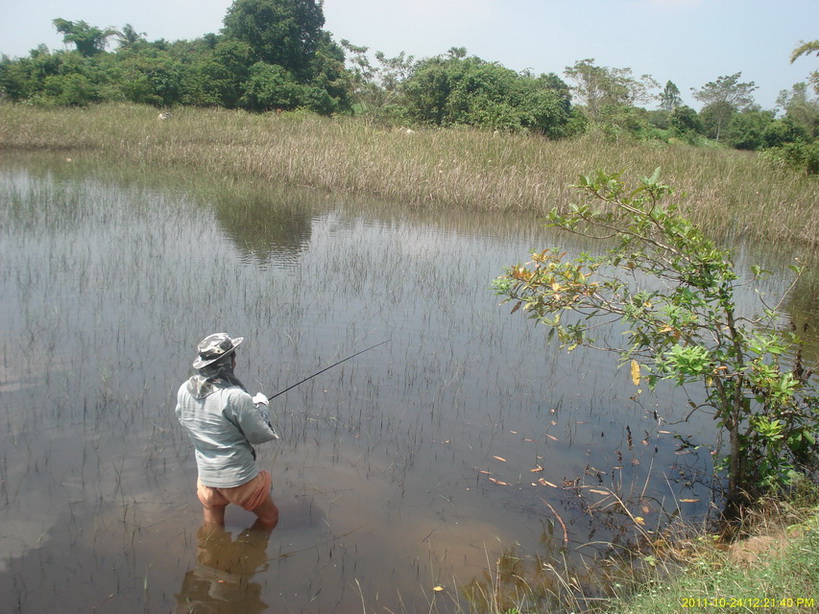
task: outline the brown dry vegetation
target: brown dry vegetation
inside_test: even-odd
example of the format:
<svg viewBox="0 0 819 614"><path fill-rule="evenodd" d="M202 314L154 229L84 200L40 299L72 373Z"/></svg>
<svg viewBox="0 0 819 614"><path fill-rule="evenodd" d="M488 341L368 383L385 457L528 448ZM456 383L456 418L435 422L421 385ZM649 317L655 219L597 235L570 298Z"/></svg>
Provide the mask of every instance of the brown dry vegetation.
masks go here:
<svg viewBox="0 0 819 614"><path fill-rule="evenodd" d="M0 150L73 150L77 156L119 160L134 164L173 166L237 181L289 183L337 192L377 195L406 205L542 213L556 205L570 202L576 195L567 187L581 174L598 169L623 170L626 176L646 175L661 166L663 179L686 197L680 201L682 213L714 234L755 237L811 244L819 244L819 182L787 169L774 167L754 153L656 143L610 142L588 138L555 142L532 136L489 133L465 129L400 131L382 129L355 118L324 118L302 113L262 115L216 109L183 108L175 111L172 119L160 122L156 108L126 105L103 105L80 109L48 109L4 104L0 105Z"/></svg>

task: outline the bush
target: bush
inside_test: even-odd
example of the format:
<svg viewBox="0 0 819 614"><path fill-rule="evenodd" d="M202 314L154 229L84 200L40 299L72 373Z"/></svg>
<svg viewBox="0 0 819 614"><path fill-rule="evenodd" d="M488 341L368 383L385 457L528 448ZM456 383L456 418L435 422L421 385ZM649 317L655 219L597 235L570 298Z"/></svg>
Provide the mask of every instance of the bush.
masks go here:
<svg viewBox="0 0 819 614"><path fill-rule="evenodd" d="M630 365L635 386L645 379L650 389L663 379L678 386L699 383L706 400L692 405L712 411L718 425L728 434L729 449L724 466L728 478L727 505L733 511L747 498L752 499L789 483L800 472L814 465L819 435L819 395L798 357L790 366L786 358L799 342L794 334L778 332L776 324L779 314L763 305L760 315L752 319L738 318L735 290L741 284L729 251L720 249L667 201L672 189L659 182L659 168L652 177L644 178L634 189L627 186L616 173L581 177L578 187L590 201L572 206L567 215L553 209L549 225L592 238L612 240L612 247L601 256L582 254L571 261L559 247L532 254L532 262L512 267L494 283L497 291L529 318L546 325L569 350L579 346L603 348L619 354L621 362ZM628 329L611 347L591 337L600 323L619 319ZM754 282L766 274L758 267L751 267Z"/></svg>
<svg viewBox="0 0 819 614"><path fill-rule="evenodd" d="M819 174L819 142L809 143L802 141L798 141L790 143L786 143L778 147L770 148L764 152L764 156L769 160L775 163L787 166L811 175Z"/></svg>

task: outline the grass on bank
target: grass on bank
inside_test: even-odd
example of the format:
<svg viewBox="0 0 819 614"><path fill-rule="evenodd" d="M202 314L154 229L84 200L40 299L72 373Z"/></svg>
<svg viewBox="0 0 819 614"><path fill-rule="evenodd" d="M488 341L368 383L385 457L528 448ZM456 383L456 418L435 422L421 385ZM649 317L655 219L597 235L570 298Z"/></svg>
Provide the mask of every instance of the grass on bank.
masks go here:
<svg viewBox="0 0 819 614"><path fill-rule="evenodd" d="M646 580L633 587L623 589L623 599L611 600L603 610L608 614L662 614L685 611L777 612L802 613L819 611L819 506L796 507L790 503L770 500L745 516L741 538L729 544L706 535L666 551L664 560L647 557L656 568ZM664 561L673 560L683 565L682 572L669 571Z"/></svg>
<svg viewBox="0 0 819 614"><path fill-rule="evenodd" d="M125 161L131 164L174 166L238 182L286 183L337 192L374 195L410 206L457 207L467 210L510 210L541 214L576 197L566 185L596 168L625 171L625 178L650 174L659 165L664 181L686 195L680 212L715 235L745 236L811 244L819 244L818 181L787 169L773 166L754 153L657 143L613 142L589 138L553 142L531 135L493 134L469 129L385 130L355 118L324 118L305 113L257 114L219 109L179 108L170 120L160 122L156 108L130 105L102 105L85 108L44 108L0 103L0 150L66 150L77 156Z"/></svg>
<svg viewBox="0 0 819 614"><path fill-rule="evenodd" d="M757 507L746 512L732 539L710 533L703 527L686 533L670 528L659 534L640 529L644 536L640 546L612 546L609 554L586 569L568 568L556 557L536 558L527 561L510 552L501 557L495 567L465 588L471 611L492 614L545 614L555 612L594 614L667 614L685 612L739 612L806 613L819 611L819 503L814 493L809 504L793 499L764 501Z"/></svg>

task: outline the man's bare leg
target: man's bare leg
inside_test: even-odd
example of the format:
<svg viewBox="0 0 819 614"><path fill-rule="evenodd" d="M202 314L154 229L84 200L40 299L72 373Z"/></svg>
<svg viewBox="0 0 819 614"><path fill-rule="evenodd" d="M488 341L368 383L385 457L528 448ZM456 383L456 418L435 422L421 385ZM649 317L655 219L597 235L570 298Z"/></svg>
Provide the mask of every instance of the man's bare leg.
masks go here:
<svg viewBox="0 0 819 614"><path fill-rule="evenodd" d="M269 493L266 499L258 506L251 511L258 517L258 525L262 528L269 530L274 529L278 523L279 516L279 512L277 507L273 501L271 496Z"/></svg>
<svg viewBox="0 0 819 614"><path fill-rule="evenodd" d="M225 514L226 506L220 507L207 507L203 506L204 524L213 524L224 527L225 523Z"/></svg>

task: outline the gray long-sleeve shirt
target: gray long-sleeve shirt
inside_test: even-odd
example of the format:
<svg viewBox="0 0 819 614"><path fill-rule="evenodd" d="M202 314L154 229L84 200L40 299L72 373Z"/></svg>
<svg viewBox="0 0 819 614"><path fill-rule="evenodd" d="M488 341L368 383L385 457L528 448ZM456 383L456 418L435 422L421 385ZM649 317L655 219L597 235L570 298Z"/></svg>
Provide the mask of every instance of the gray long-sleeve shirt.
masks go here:
<svg viewBox="0 0 819 614"><path fill-rule="evenodd" d="M255 406L250 395L239 387L219 388L204 398L196 398L189 392L187 382L178 389L176 413L178 420L186 429L193 443L200 481L205 485L218 488L226 488L239 486L254 478L260 472L255 463L255 456L252 446L276 439L277 435Z"/></svg>

